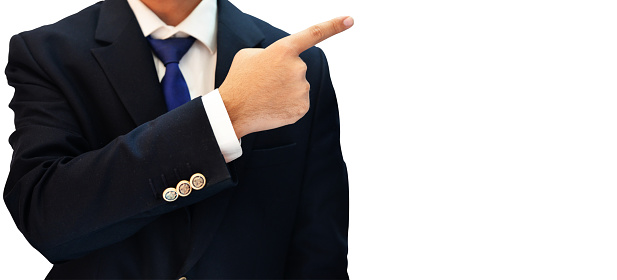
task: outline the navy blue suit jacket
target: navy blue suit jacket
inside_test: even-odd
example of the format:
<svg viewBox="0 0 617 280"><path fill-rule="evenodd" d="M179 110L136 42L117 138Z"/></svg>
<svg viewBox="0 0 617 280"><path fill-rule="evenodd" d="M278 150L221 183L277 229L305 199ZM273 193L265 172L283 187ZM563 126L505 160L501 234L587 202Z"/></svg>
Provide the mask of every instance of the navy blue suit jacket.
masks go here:
<svg viewBox="0 0 617 280"><path fill-rule="evenodd" d="M15 111L15 132L9 137L14 153L3 197L17 226L32 245L54 264L48 279L172 279L185 276L189 279L218 278L347 278L348 181L339 143L338 111L325 57L319 48L312 48L300 55L308 65L307 80L311 83L309 112L295 124L246 136L242 140L243 156L229 164L225 163L209 125L208 118L198 98L167 113L149 47L126 0L107 0L51 25L12 37L6 74L16 93L9 106ZM243 13L225 0L219 0L219 10L216 88L223 82L236 52L247 47L263 48L287 34L260 20ZM171 203L162 199L162 192L195 173L203 173L207 179L206 187Z"/></svg>

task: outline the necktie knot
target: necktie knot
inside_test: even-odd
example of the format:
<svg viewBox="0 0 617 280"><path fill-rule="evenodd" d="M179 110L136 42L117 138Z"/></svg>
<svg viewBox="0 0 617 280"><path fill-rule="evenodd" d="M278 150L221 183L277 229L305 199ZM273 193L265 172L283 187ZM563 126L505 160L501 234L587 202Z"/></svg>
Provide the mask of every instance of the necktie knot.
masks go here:
<svg viewBox="0 0 617 280"><path fill-rule="evenodd" d="M182 105L190 100L190 93L186 82L179 67L179 61L191 47L195 40L193 37L183 38L171 38L164 40L155 39L149 36L148 35L147 39L154 54L165 64L166 70L161 82L163 92L168 110L172 110Z"/></svg>
<svg viewBox="0 0 617 280"><path fill-rule="evenodd" d="M195 38L191 37L185 38L170 38L163 40L155 39L149 36L147 38L152 50L157 57L166 65L170 63L179 63L180 60L186 53L195 41Z"/></svg>

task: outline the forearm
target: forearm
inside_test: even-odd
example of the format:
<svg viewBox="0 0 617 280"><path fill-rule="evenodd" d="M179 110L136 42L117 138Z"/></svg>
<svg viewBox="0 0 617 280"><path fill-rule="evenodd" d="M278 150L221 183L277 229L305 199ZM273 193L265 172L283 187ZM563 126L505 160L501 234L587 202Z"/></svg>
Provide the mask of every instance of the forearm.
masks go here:
<svg viewBox="0 0 617 280"><path fill-rule="evenodd" d="M230 175L212 134L202 128L198 129L193 124L207 119L197 100L176 111L164 115L139 127L127 134L116 139L101 149L90 151L80 151L79 137L53 128L34 126L18 127L11 140L15 153L5 193L5 200L18 226L33 245L44 253L71 242L77 242L88 245L73 249L81 251L67 251L65 256L58 256L54 258L63 258L105 246L128 237L141 227L147 219L199 201L230 185ZM170 203L162 199L163 189L174 186L178 181L187 179L198 171L207 177L207 187ZM105 244L82 242L91 235L101 231L114 232L113 238L106 238ZM129 220L139 221L131 226ZM37 141L44 134L45 141ZM70 151L65 155L61 155L63 151Z"/></svg>

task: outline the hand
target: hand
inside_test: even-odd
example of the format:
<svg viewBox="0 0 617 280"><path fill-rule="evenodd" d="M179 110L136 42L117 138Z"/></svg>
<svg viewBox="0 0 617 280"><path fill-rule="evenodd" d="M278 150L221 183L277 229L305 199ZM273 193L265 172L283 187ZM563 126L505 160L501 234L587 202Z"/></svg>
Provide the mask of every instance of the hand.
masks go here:
<svg viewBox="0 0 617 280"><path fill-rule="evenodd" d="M306 64L298 57L303 51L332 36L348 29L353 25L353 19L349 17L340 17L313 26L305 30L281 39L264 49L243 49L236 54L227 77L220 87L219 92L227 110L236 134L238 138L254 132L272 129L294 123L306 114L310 107L309 92L310 86L306 78Z"/></svg>

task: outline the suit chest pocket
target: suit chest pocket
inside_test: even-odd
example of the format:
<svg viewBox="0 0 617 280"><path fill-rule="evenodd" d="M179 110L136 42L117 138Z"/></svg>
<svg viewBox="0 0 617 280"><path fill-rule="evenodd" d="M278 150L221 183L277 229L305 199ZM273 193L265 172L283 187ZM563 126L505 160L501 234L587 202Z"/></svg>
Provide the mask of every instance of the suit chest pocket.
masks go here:
<svg viewBox="0 0 617 280"><path fill-rule="evenodd" d="M289 164L293 161L299 160L298 149L296 143L294 143L285 145L272 148L262 149L256 149L251 152L251 157L247 168L260 168L277 166L278 165Z"/></svg>
<svg viewBox="0 0 617 280"><path fill-rule="evenodd" d="M263 149L256 149L252 151L245 172L247 184L251 185L250 191L254 192L250 197L263 199L269 201L297 201L292 197L298 197L302 181L303 169L304 165L300 147L294 143L273 148Z"/></svg>

